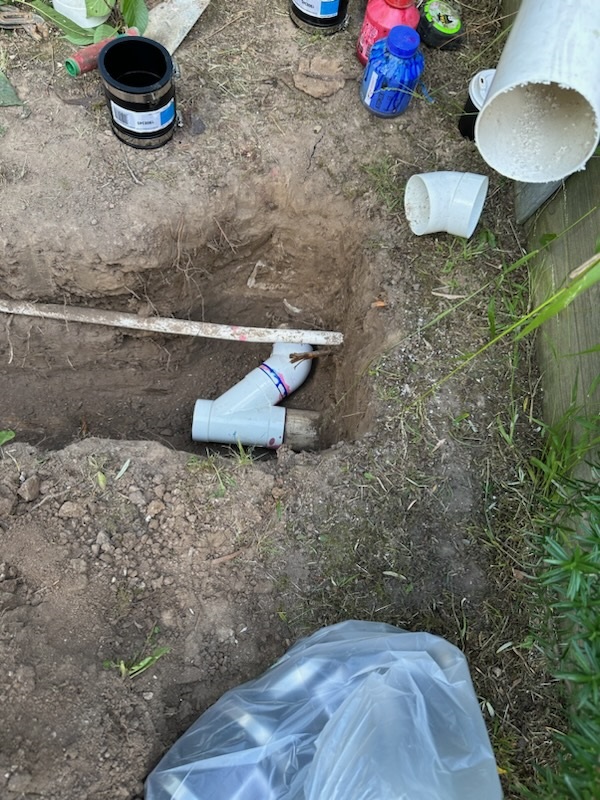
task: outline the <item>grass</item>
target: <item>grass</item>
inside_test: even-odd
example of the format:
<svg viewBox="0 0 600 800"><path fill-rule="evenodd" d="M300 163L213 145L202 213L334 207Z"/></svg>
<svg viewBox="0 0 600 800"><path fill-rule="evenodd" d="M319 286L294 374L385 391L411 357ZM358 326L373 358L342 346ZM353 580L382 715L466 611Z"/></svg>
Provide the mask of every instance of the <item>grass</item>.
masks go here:
<svg viewBox="0 0 600 800"><path fill-rule="evenodd" d="M118 658L114 660L107 659L103 663L103 667L108 670L113 669L118 671L122 679L132 679L140 675L155 665L158 660L170 652L170 648L166 646L157 647L151 650L161 629L157 626L153 626L140 649L132 658L128 659Z"/></svg>
<svg viewBox="0 0 600 800"><path fill-rule="evenodd" d="M585 449L580 446L577 458L555 433L550 439L547 457L540 478L544 493L543 510L536 522L534 547L540 558L540 566L534 589L534 607L546 609L541 632L535 634L538 644L543 651L556 681L560 681L561 695L567 711L567 725L555 735L560 748L556 765L541 770L536 788L527 792L527 796L546 800L553 799L594 800L600 793L600 463L591 464L591 480L571 477L573 470L585 458L584 451L598 446L598 439L588 441Z"/></svg>
<svg viewBox="0 0 600 800"><path fill-rule="evenodd" d="M191 473L200 472L208 473L217 484L217 486L212 495L217 498L224 497L228 489L236 486L236 481L230 473L222 464L222 460L216 454L210 454L203 458L194 455L190 456L187 462L187 468ZM239 462L241 465L242 454L238 453Z"/></svg>

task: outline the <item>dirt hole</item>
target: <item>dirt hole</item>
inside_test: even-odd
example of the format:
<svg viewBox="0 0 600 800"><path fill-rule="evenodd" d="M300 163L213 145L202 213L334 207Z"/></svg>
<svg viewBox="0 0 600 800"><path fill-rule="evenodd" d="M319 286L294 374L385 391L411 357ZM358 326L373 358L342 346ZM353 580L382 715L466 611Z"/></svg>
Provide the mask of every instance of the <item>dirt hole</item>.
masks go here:
<svg viewBox="0 0 600 800"><path fill-rule="evenodd" d="M368 419L368 399L361 380L369 360L377 351L378 325L371 322L370 304L374 296L364 246L364 226L341 196L327 196L308 185L294 186L288 181L254 186L254 201L244 200L228 211L225 196L199 219L172 217L155 229L155 244L120 262L99 264L80 260L70 267L67 253L61 275L50 293L34 298L20 291L17 280L10 297L125 311L144 316L155 314L230 324L343 331L346 343L314 359L310 377L288 402L288 406L321 412L322 446L359 435ZM103 438L156 440L178 449L197 452L206 446L190 441L192 411L196 398L215 399L268 356L272 346L173 336L19 316L1 318L0 345L2 349L3 425L18 430L21 438L50 449L59 448L76 439L90 435Z"/></svg>

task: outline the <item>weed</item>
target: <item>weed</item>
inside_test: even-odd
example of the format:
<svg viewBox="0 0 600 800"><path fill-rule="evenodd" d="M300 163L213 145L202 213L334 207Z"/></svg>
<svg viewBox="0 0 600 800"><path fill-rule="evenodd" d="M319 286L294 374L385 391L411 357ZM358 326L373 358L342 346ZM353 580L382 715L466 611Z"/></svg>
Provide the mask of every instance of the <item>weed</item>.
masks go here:
<svg viewBox="0 0 600 800"><path fill-rule="evenodd" d="M386 156L369 164L362 165L362 169L369 177L373 183L375 192L384 204L385 208L390 212L396 211L403 202L403 187L402 182L399 177L399 170L400 162L393 160L390 156Z"/></svg>
<svg viewBox="0 0 600 800"><path fill-rule="evenodd" d="M194 455L190 456L187 462L187 467L190 472L196 472L200 471L207 472L216 480L218 486L214 493L214 497L222 497L226 494L227 489L236 485L235 479L218 463L218 456L211 454L204 458L199 457Z"/></svg>
<svg viewBox="0 0 600 800"><path fill-rule="evenodd" d="M15 438L15 432L11 430L0 430L0 448L4 444L10 441Z"/></svg>
<svg viewBox="0 0 600 800"><path fill-rule="evenodd" d="M551 468L554 474L551 484L545 484L549 495L542 515L538 522L538 547L542 552L542 569L537 578L535 601L549 609L545 630L536 637L553 669L555 679L564 682L569 716L567 730L557 733L557 739L564 749L559 755L557 768L542 771L539 791L529 796L543 798L573 798L577 800L591 800L597 796L600 774L600 619L598 612L600 606L600 491L598 487L600 464L591 465L592 481L567 477L556 472L556 463L569 464L571 459L556 454Z"/></svg>
<svg viewBox="0 0 600 800"><path fill-rule="evenodd" d="M157 663L158 660L170 652L170 647L166 646L157 647L152 652L148 652L153 646L160 631L159 626L153 626L139 652L130 660L121 659L113 660L105 660L102 666L106 669L113 669L117 670L123 679L129 678L131 679L138 676Z"/></svg>
<svg viewBox="0 0 600 800"><path fill-rule="evenodd" d="M105 466L106 458L93 455L91 455L88 460L89 465L94 475L89 476L95 491L97 486L101 492L105 491L107 484L107 478L105 470Z"/></svg>
<svg viewBox="0 0 600 800"><path fill-rule="evenodd" d="M246 449L238 439L236 448L230 448L235 464L240 467L245 467L253 464L254 460L253 449L251 448Z"/></svg>
<svg viewBox="0 0 600 800"><path fill-rule="evenodd" d="M524 314L499 331L484 344L475 351L464 355L457 366L435 382L415 400L413 404L423 400L434 393L449 380L462 371L491 347L496 345L507 337L512 337L512 341L516 343L536 330L539 326L565 309L574 299L600 281L600 256L594 256L571 273L570 282L556 292L529 312ZM521 263L525 260L520 258Z"/></svg>
<svg viewBox="0 0 600 800"><path fill-rule="evenodd" d="M484 229L471 239L467 240L456 237L450 240L447 246L447 254L441 253L445 259L445 263L441 270L443 274L448 274L454 271L458 266L471 261L483 254L491 250L495 250L497 246L496 236L491 230ZM436 246L439 252L446 248L446 244L438 242Z"/></svg>

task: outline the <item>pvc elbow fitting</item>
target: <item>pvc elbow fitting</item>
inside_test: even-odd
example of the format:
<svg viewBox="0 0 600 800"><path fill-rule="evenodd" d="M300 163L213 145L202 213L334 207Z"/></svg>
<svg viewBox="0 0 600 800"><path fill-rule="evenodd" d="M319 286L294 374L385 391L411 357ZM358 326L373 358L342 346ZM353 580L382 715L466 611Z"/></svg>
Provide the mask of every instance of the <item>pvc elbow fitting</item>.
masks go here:
<svg viewBox="0 0 600 800"><path fill-rule="evenodd" d="M413 175L406 184L404 200L405 213L411 229L417 235L444 232L457 236L468 238L472 235L480 218L488 188L488 177L476 174L447 171L440 171Z"/></svg>

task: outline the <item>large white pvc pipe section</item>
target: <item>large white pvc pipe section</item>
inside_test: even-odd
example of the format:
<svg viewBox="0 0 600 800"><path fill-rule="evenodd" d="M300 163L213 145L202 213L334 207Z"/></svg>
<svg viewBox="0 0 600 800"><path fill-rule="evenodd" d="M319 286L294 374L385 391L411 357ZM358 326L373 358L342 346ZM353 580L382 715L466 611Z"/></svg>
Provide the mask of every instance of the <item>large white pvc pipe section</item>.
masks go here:
<svg viewBox="0 0 600 800"><path fill-rule="evenodd" d="M524 182L541 183L560 180L583 168L594 152L600 139L600 0L523 0L508 37L488 93L475 125L475 141L483 158L494 170L507 177Z"/></svg>
<svg viewBox="0 0 600 800"><path fill-rule="evenodd" d="M286 410L276 405L286 398L306 380L311 368L312 359L304 359L292 364L289 354L312 351L312 346L307 344L276 343L269 358L215 401L200 399L196 401L192 421L192 437L194 441L238 444L276 449L284 442Z"/></svg>

